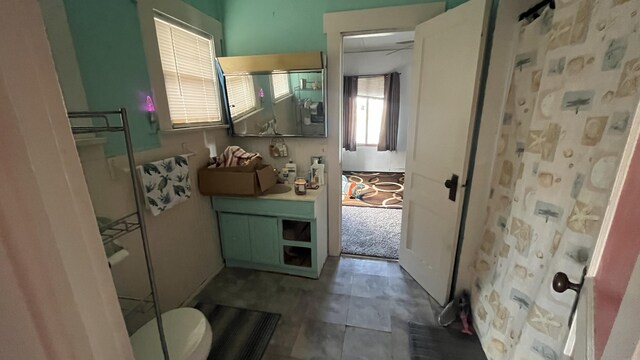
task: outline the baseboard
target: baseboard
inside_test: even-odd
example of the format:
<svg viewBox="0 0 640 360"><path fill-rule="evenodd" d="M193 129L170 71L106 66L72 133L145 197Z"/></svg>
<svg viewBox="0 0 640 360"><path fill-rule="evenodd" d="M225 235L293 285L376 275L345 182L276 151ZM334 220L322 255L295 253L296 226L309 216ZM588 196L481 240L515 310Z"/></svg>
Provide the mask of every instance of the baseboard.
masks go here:
<svg viewBox="0 0 640 360"><path fill-rule="evenodd" d="M190 294L180 305L180 307L190 307L195 305L195 299L201 292L225 266L223 262L218 268L197 287L195 291Z"/></svg>

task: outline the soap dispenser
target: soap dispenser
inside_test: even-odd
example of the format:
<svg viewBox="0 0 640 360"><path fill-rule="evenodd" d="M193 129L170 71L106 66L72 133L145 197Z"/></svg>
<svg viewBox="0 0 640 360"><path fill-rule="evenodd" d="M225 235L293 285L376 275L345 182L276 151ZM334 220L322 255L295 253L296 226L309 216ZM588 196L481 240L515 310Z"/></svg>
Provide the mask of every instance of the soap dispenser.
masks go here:
<svg viewBox="0 0 640 360"><path fill-rule="evenodd" d="M318 185L324 185L324 164L320 164L318 158L314 158L314 162L311 166L311 181Z"/></svg>

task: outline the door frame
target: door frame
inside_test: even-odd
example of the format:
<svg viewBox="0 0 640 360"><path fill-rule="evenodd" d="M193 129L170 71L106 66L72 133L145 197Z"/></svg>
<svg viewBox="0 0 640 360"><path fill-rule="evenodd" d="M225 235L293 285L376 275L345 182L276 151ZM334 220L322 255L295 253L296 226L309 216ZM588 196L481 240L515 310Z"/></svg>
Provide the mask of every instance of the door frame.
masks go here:
<svg viewBox="0 0 640 360"><path fill-rule="evenodd" d="M596 305L595 283L601 275L601 263L603 256L607 250L607 244L613 226L617 216L619 216L618 207L625 190L629 190L637 184L627 181L631 167L639 162L640 138L640 104L637 105L627 141L623 150L608 204L603 217L602 223L585 276L583 286L584 291L580 293L575 314L575 319L570 328L563 351L565 358L575 358L596 359L598 355L603 355L609 344L609 339L615 339L620 344L626 345L625 350L632 346L626 343L631 339L622 337L619 333L632 332L638 327L636 323L620 324L611 323L611 328L601 330L599 334L595 334L596 318L596 313L594 309ZM623 304L620 298L620 307L614 317L623 311L634 313L638 310L637 304ZM622 283L625 288L630 280L631 274L620 274ZM619 326L618 333L613 332L615 326Z"/></svg>
<svg viewBox="0 0 640 360"><path fill-rule="evenodd" d="M380 32L401 31L414 28L419 24L432 18L444 12L446 4L444 1L434 3L387 7L371 9L328 13L324 14L324 31L327 37L327 97L328 141L327 145L328 207L328 219L329 229L328 244L329 256L340 256L342 245L341 235L342 231L341 185L342 165L342 116L343 106L342 102L343 82L343 36L350 34Z"/></svg>
<svg viewBox="0 0 640 360"><path fill-rule="evenodd" d="M11 170L0 174L3 186L0 193L4 201L0 202L0 281L3 285L3 300L0 304L1 331L0 344L8 358L32 358L133 359L133 353L105 255L64 103L46 32L40 3L35 0L7 0L0 3L0 42L9 45L11 51L0 51L0 105L4 116L0 126L0 161Z"/></svg>

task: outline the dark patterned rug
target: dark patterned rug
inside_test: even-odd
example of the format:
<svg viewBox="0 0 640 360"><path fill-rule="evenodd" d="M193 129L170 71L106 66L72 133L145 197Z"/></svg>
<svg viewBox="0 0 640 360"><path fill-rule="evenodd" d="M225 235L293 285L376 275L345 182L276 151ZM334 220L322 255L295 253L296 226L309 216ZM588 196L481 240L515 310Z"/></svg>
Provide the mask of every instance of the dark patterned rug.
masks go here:
<svg viewBox="0 0 640 360"><path fill-rule="evenodd" d="M270 313L212 304L200 303L195 306L205 315L212 327L213 336L211 349L208 360L260 360L270 341L281 315Z"/></svg>
<svg viewBox="0 0 640 360"><path fill-rule="evenodd" d="M456 322L448 327L438 327L431 325L424 325L409 321L408 324L409 344L411 360L486 360L487 358L476 335L470 335L464 334L460 331L461 327L460 323Z"/></svg>
<svg viewBox="0 0 640 360"><path fill-rule="evenodd" d="M367 172L344 171L343 174L343 191L342 204L346 206L360 206L401 209L403 201L404 179L404 173Z"/></svg>

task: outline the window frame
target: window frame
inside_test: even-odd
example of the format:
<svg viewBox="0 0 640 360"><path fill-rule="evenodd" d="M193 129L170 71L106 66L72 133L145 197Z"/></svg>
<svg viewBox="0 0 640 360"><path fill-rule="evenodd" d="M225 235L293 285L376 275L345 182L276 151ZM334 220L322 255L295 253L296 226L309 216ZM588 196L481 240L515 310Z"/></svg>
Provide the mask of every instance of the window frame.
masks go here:
<svg viewBox="0 0 640 360"><path fill-rule="evenodd" d="M146 56L148 73L151 88L146 94L144 89L140 89L140 103L143 104L147 95L153 98L155 109L155 118L162 132L170 132L197 129L228 128L228 120L223 108L224 104L222 100L220 81L218 70L213 62L212 64L218 95L218 108L220 112L220 121L174 125L171 119L158 42L154 18L159 17L165 21L170 20L211 37L213 54L214 58L221 55L221 42L223 38L222 24L215 19L203 13L191 6L181 1L169 0L138 0L137 4L144 50Z"/></svg>
<svg viewBox="0 0 640 360"><path fill-rule="evenodd" d="M375 143L368 142L369 132L369 116L370 100L374 99L383 101L383 109L385 100L384 93L384 87L385 75L367 75L358 77L358 93L355 98L362 98L366 99L366 105L365 136L364 134L365 142L361 143L357 141L358 135L356 131L356 146L366 146L377 147L379 143L379 139L377 139ZM375 92L372 94L365 90L372 90L379 89L382 93ZM361 81L367 83L366 89L360 83ZM380 84L382 88L373 88L370 86L375 86ZM358 121L358 116L359 110L356 114L356 124ZM371 82L377 80L379 84L373 83ZM362 89L365 93L363 94L359 93ZM378 97L374 94L380 95Z"/></svg>
<svg viewBox="0 0 640 360"><path fill-rule="evenodd" d="M367 141L369 133L369 101L373 99L374 100L382 100L384 103L384 98L376 97L374 96L359 95L355 96L358 98L362 98L366 99L366 121L365 119L366 124L365 128L366 130L364 138L365 138L365 142L361 143L356 141L356 145L359 146L366 146L377 147L379 143L378 139L376 143L370 143ZM356 124L358 120L356 116ZM357 133L356 135L356 140L357 138Z"/></svg>
<svg viewBox="0 0 640 360"><path fill-rule="evenodd" d="M243 76L247 76L250 78L253 90L252 96L254 100L254 104L253 108L244 111L235 115L231 115L231 108L229 105L229 115L234 123L240 121L253 114L261 110L262 108L259 97L256 90L257 87L256 80L253 75L240 75ZM225 90L228 98L228 79L232 76L226 76L225 79ZM222 105L226 107L228 105L224 104Z"/></svg>
<svg viewBox="0 0 640 360"><path fill-rule="evenodd" d="M290 83L289 84L290 79L288 78L290 74L289 72L278 72L276 73L272 73L270 77L271 89L272 99L274 103L276 103L293 96L293 90ZM275 85L273 75L286 75L287 77L288 90L289 90L287 94L276 97L275 90Z"/></svg>

